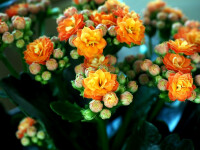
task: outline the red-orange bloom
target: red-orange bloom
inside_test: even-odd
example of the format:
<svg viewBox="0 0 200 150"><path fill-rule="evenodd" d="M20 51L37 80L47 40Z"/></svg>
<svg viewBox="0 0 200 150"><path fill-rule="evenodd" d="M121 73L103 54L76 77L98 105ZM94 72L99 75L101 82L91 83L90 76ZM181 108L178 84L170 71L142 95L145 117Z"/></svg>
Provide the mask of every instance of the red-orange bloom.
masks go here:
<svg viewBox="0 0 200 150"><path fill-rule="evenodd" d="M169 53L167 54L166 54L163 60L163 62L165 66L168 70L174 70L176 72L180 71L184 73L190 73L193 68L191 65L191 59L188 59L183 56L182 56L178 54L175 54Z"/></svg>
<svg viewBox="0 0 200 150"><path fill-rule="evenodd" d="M102 100L102 97L109 92L113 92L116 91L119 85L119 83L117 81L117 75L113 74L109 73L111 72L107 72L104 70L98 69L100 70L94 71L96 72L92 71L89 72L89 76L83 80L83 85L85 89L84 90L84 97L87 98L91 98L95 100Z"/></svg>
<svg viewBox="0 0 200 150"><path fill-rule="evenodd" d="M5 13L10 17L17 15L18 15L18 12L20 8L27 8L28 10L28 4L26 3L22 3L20 4L16 4L12 5L7 9L6 9Z"/></svg>
<svg viewBox="0 0 200 150"><path fill-rule="evenodd" d="M37 63L41 64L45 64L46 61L49 60L51 53L52 55L53 49L53 44L49 38L45 37L39 37L41 38L37 39L33 42L28 45L27 44L27 49L28 50L24 51L24 58L28 64Z"/></svg>
<svg viewBox="0 0 200 150"><path fill-rule="evenodd" d="M58 36L61 41L65 41L63 40L67 41L70 37L71 35L76 34L77 30L83 28L85 24L84 21L83 15L81 14L75 14L69 18L67 18L62 21L58 24L57 30L59 34Z"/></svg>
<svg viewBox="0 0 200 150"><path fill-rule="evenodd" d="M99 24L103 24L107 26L108 28L113 25L116 25L116 20L117 20L112 13L108 14L106 14L102 12L103 13L95 13L93 16L92 14L90 19L95 23L95 27L96 26Z"/></svg>
<svg viewBox="0 0 200 150"><path fill-rule="evenodd" d="M88 59L93 58L98 56L98 55L103 53L103 49L104 49L107 43L103 37L103 33L101 29L91 29L87 27L85 27L81 30L78 30L77 35L77 37L73 40L73 44L77 47L78 54L83 56Z"/></svg>
<svg viewBox="0 0 200 150"><path fill-rule="evenodd" d="M166 13L170 14L168 13L173 13L177 15L179 18L183 17L183 14L181 10L176 8L167 7L163 7L165 8L161 11Z"/></svg>
<svg viewBox="0 0 200 150"><path fill-rule="evenodd" d="M167 42L169 48L175 52L176 53L184 53L186 55L191 55L195 53L195 46L194 44L190 44L185 40L179 39L174 40L176 41L169 40L171 41Z"/></svg>
<svg viewBox="0 0 200 150"><path fill-rule="evenodd" d="M200 31L192 31L186 34L186 41L190 43L195 45L195 48L197 52L200 52Z"/></svg>
<svg viewBox="0 0 200 150"><path fill-rule="evenodd" d="M196 28L192 28L194 29L187 27L181 27L177 30L179 31L174 35L174 39L180 39L181 38L186 39L186 37L187 33L195 31L200 31Z"/></svg>
<svg viewBox="0 0 200 150"><path fill-rule="evenodd" d="M127 14L122 18L119 17L117 20L117 25L116 29L117 35L117 40L121 42L122 43L124 42L130 45L132 43L139 45L141 45L142 41L144 38L145 27L143 26L142 21L137 18L129 17L131 16Z"/></svg>
<svg viewBox="0 0 200 150"><path fill-rule="evenodd" d="M79 4L79 0L73 0L74 3L78 5Z"/></svg>
<svg viewBox="0 0 200 150"><path fill-rule="evenodd" d="M168 92L169 91L168 95L170 99L170 100L175 101L175 100L184 101L191 96L192 93L195 88L196 88L194 84L193 86L193 79L190 73L183 74L182 72L177 72L179 73L174 74L176 73L171 73L168 79L167 88Z"/></svg>

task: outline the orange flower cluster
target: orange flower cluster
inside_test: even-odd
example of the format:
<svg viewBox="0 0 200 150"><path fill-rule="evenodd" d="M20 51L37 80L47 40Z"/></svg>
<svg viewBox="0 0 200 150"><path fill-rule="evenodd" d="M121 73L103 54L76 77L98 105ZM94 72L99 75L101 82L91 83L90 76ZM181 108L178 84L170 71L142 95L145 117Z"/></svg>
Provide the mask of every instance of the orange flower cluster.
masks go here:
<svg viewBox="0 0 200 150"><path fill-rule="evenodd" d="M27 8L28 10L28 4L26 3L19 3L21 4L16 4L12 5L7 9L6 9L5 13L10 17L17 15L18 15L18 11L19 12L21 8Z"/></svg>

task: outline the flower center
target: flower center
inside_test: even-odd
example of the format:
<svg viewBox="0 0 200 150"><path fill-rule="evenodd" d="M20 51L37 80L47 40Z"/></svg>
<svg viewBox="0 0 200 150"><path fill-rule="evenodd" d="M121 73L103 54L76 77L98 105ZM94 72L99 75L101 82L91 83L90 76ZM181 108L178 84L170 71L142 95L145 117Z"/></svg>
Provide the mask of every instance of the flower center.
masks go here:
<svg viewBox="0 0 200 150"><path fill-rule="evenodd" d="M96 43L97 44L100 42L94 41L89 41L89 43L88 41L86 45L89 46L90 46L94 47Z"/></svg>
<svg viewBox="0 0 200 150"><path fill-rule="evenodd" d="M174 65L175 66L178 68L181 68L181 65L178 63L182 62L176 57L174 57L172 61L172 62Z"/></svg>
<svg viewBox="0 0 200 150"><path fill-rule="evenodd" d="M41 56L42 52L43 52L42 43L38 43L38 44L34 46L34 53L38 55L39 56Z"/></svg>

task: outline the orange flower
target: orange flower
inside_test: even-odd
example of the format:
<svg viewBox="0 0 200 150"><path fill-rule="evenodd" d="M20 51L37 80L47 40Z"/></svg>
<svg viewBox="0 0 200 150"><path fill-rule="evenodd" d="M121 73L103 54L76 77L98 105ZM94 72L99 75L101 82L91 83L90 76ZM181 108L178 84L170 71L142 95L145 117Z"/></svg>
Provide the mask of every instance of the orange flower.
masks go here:
<svg viewBox="0 0 200 150"><path fill-rule="evenodd" d="M96 13L90 16L92 17L90 18L95 24L96 27L98 24L103 24L107 26L108 28L113 25L116 25L116 19L112 13L108 14L106 14L102 12L103 13Z"/></svg>
<svg viewBox="0 0 200 150"><path fill-rule="evenodd" d="M108 64L109 58L104 56L105 55L97 55L99 56L90 59L86 59L85 57L84 62L84 66L85 68L92 67L97 69L100 65L108 66Z"/></svg>
<svg viewBox="0 0 200 150"><path fill-rule="evenodd" d="M176 53L184 53L186 55L191 55L195 53L195 45L193 44L189 44L186 40L176 39L175 41L169 40L171 41L167 42L169 48L175 52Z"/></svg>
<svg viewBox="0 0 200 150"><path fill-rule="evenodd" d="M190 32L192 29L188 27L181 27L177 30L179 31L174 35L174 39L178 39L182 38L185 39L186 38L186 34Z"/></svg>
<svg viewBox="0 0 200 150"><path fill-rule="evenodd" d="M200 22L192 20L188 20L185 22L185 26L191 28L200 28Z"/></svg>
<svg viewBox="0 0 200 150"><path fill-rule="evenodd" d="M35 63L33 62L37 63L42 64L44 65L47 60L49 60L51 53L52 55L53 49L53 44L49 38L45 37L39 37L41 38L37 39L33 42L28 45L27 44L27 49L28 50L24 51L24 57L27 63L30 64Z"/></svg>
<svg viewBox="0 0 200 150"><path fill-rule="evenodd" d="M76 34L77 30L83 28L85 24L83 21L84 21L83 15L81 14L75 14L69 18L67 18L62 21L58 24L57 30L59 34L58 36L61 41L65 41L63 40L67 41L70 37L71 35Z"/></svg>
<svg viewBox="0 0 200 150"><path fill-rule="evenodd" d="M180 71L184 73L190 73L193 68L191 65L191 60L186 58L185 57L178 54L175 54L170 53L166 54L163 60L163 62L165 66L168 70L174 70L176 72Z"/></svg>
<svg viewBox="0 0 200 150"><path fill-rule="evenodd" d="M156 1L149 2L147 6L147 7L150 12L154 12L154 11L158 10L166 5L166 3L160 0L154 0Z"/></svg>
<svg viewBox="0 0 200 150"><path fill-rule="evenodd" d="M115 15L115 16L123 18L129 11L129 8L127 7L122 7L124 8L119 7L115 10L113 10L113 15Z"/></svg>
<svg viewBox="0 0 200 150"><path fill-rule="evenodd" d="M186 41L188 41L190 43L195 45L195 48L197 52L200 52L200 31L198 32L196 31L192 31L186 34Z"/></svg>
<svg viewBox="0 0 200 150"><path fill-rule="evenodd" d="M111 72L107 72L104 70L98 69L100 70L94 71L96 72L92 71L89 72L89 76L83 80L83 85L85 89L84 90L84 97L87 98L91 98L95 100L102 100L102 97L109 92L113 92L116 91L119 85L119 83L117 81L117 75L113 74L109 73Z"/></svg>
<svg viewBox="0 0 200 150"><path fill-rule="evenodd" d="M88 59L96 57L98 55L103 53L103 49L104 49L107 43L106 42L104 38L103 40L103 33L101 29L91 29L87 27L85 27L81 30L78 30L77 35L77 37L73 40L73 44L77 47L78 54L83 56L87 58Z"/></svg>
<svg viewBox="0 0 200 150"><path fill-rule="evenodd" d="M190 73L184 74L181 72L177 72L179 73L174 74L176 73L171 73L168 79L167 88L168 92L169 91L168 95L170 99L170 100L175 101L175 100L184 101L191 96L193 90L196 88L194 84L193 86L193 79Z"/></svg>
<svg viewBox="0 0 200 150"><path fill-rule="evenodd" d="M73 1L77 6L79 4L79 0L73 0Z"/></svg>
<svg viewBox="0 0 200 150"><path fill-rule="evenodd" d="M24 3L20 3L22 4L15 4L10 6L9 8L5 10L5 13L10 17L17 15L18 15L18 12L20 8L27 8L28 10L28 4Z"/></svg>
<svg viewBox="0 0 200 150"><path fill-rule="evenodd" d="M161 11L166 13L170 14L168 13L173 13L177 15L179 18L183 17L183 14L181 10L176 8L167 7L163 7L165 8Z"/></svg>
<svg viewBox="0 0 200 150"><path fill-rule="evenodd" d="M130 14L128 14L121 18L119 17L117 20L117 25L116 29L118 42L119 40L122 44L124 42L130 45L132 43L139 45L141 44L144 37L145 28L142 23L142 21L137 18L130 17Z"/></svg>

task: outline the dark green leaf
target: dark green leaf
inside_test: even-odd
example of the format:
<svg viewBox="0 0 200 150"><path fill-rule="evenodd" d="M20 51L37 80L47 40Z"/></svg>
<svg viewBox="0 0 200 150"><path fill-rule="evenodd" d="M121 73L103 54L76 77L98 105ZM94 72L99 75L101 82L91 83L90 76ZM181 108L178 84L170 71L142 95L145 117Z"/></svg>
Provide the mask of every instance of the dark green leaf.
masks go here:
<svg viewBox="0 0 200 150"><path fill-rule="evenodd" d="M0 90L0 98L8 98L8 97L4 91Z"/></svg>

